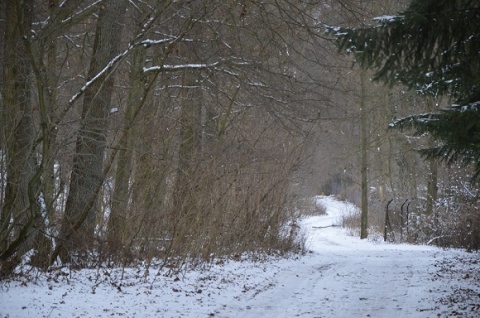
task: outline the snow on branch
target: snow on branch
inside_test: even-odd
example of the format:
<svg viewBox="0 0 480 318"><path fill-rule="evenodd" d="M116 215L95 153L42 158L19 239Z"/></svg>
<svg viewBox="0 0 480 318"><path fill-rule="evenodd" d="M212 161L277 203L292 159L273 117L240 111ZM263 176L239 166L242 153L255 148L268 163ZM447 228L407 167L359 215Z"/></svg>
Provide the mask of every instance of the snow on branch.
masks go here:
<svg viewBox="0 0 480 318"><path fill-rule="evenodd" d="M440 120L440 116L443 116L439 113L425 113L419 114L412 115L395 120L389 124L389 128L401 128L407 125L422 124L428 123ZM480 101L476 101L465 105L454 104L450 106L447 110L460 112L473 111L480 111Z"/></svg>
<svg viewBox="0 0 480 318"><path fill-rule="evenodd" d="M220 62L213 62L215 63L207 64L191 64L169 65L165 65L148 67L144 67L143 69L144 73L152 72L167 71L176 71L190 69L203 69L214 68L220 64Z"/></svg>
<svg viewBox="0 0 480 318"><path fill-rule="evenodd" d="M125 51L118 55L113 58L103 69L92 78L84 84L76 94L72 96L72 97L69 101L67 106L71 106L85 91L85 90L98 80L98 79L104 75L110 70L124 57L130 52L132 51L135 46L133 45L129 45L127 49Z"/></svg>
<svg viewBox="0 0 480 318"><path fill-rule="evenodd" d="M477 102L469 103L471 104L461 105L455 104L451 106L452 109L462 111L460 112L471 111L476 111L480 110L480 101L475 101Z"/></svg>
<svg viewBox="0 0 480 318"><path fill-rule="evenodd" d="M178 38L167 38L169 39L153 40L144 40L131 44L129 44L127 48L121 53L116 56L99 72L92 78L84 84L76 94L72 96L67 105L69 107L81 96L82 96L86 89L94 83L108 72L113 69L115 65L119 62L133 50L138 47L141 46L160 45L174 42L178 40Z"/></svg>
<svg viewBox="0 0 480 318"><path fill-rule="evenodd" d="M220 60L215 62L209 63L193 63L189 64L169 65L163 65L148 67L144 67L143 70L144 73L155 72L168 72L188 70L193 70L214 69L218 69L219 66L224 65L245 66L254 64L252 62L244 61Z"/></svg>
<svg viewBox="0 0 480 318"><path fill-rule="evenodd" d="M373 18L373 21L381 22L385 23L386 22L392 22L398 20L404 19L404 16L402 16L396 15L398 16L390 15L382 15L384 16L380 16Z"/></svg>
<svg viewBox="0 0 480 318"><path fill-rule="evenodd" d="M344 36L348 34L349 29L344 28L336 26L332 26L325 24L322 23L321 25L323 26L325 33L330 34L334 35L333 36L338 38L339 37Z"/></svg>
<svg viewBox="0 0 480 318"><path fill-rule="evenodd" d="M153 40L147 39L141 40L160 15L162 9L158 8L150 15L150 18L144 22L143 27L132 42L128 46L124 51L116 56L97 74L80 88L79 92L72 96L67 105L64 111L67 111L80 96L82 96L86 89L94 83L100 78L115 67L118 62L119 62L132 51L136 48L142 46L147 47L153 45L161 45L173 43L180 40L184 35L184 34L177 36L169 36L165 38L158 40ZM106 0L96 0L90 7L98 3L105 1Z"/></svg>
<svg viewBox="0 0 480 318"><path fill-rule="evenodd" d="M104 0L97 0L97 1L76 12L72 15L63 20L62 19L62 23L66 23L73 20L75 17L80 16L92 9L96 6L102 2L104 2ZM65 1L60 6L60 7L64 7Z"/></svg>
<svg viewBox="0 0 480 318"><path fill-rule="evenodd" d="M148 46L153 45L158 45L170 43L176 40L177 40L177 38L172 36L171 38L156 40L149 39L143 40L138 43L138 45Z"/></svg>
<svg viewBox="0 0 480 318"><path fill-rule="evenodd" d="M434 113L422 113L424 114L420 114L412 115L395 120L389 124L389 128L400 128L405 126L409 124L421 123L425 123L435 121L439 120L438 119L438 114Z"/></svg>

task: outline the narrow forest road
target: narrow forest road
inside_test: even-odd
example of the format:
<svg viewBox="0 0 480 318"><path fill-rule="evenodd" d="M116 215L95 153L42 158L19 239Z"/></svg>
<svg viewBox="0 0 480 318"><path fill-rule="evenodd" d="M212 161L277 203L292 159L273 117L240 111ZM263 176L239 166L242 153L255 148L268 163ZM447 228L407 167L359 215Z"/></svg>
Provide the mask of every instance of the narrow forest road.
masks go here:
<svg viewBox="0 0 480 318"><path fill-rule="evenodd" d="M338 217L349 207L347 203L337 201L330 198L320 198L327 208L328 216L308 217L303 225L307 232L311 255L291 266L280 271L268 285L259 288L247 297L239 299L238 303L228 305L218 310L216 317L388 317L435 317L440 316L439 292L445 291L442 281L433 279L437 269L435 265L437 258L442 258L445 253L455 253L455 251L444 251L434 247L386 244L382 242L363 241L345 234L345 230L337 227L323 227L339 223Z"/></svg>

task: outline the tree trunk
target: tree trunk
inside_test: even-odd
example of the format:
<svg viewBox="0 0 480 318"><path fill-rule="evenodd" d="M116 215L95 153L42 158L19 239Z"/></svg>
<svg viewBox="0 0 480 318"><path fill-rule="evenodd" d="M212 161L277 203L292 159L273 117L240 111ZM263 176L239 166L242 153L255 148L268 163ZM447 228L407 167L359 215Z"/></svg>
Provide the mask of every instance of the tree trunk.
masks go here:
<svg viewBox="0 0 480 318"><path fill-rule="evenodd" d="M184 74L181 110L179 121L180 125L179 139L178 158L176 169L176 178L172 196L171 226L172 244L181 243L184 237L186 237L188 232L192 230L194 215L196 209L198 197L198 185L199 171L197 170L199 157L201 148L201 116L202 104L200 89L196 81L197 75L194 71L189 71Z"/></svg>
<svg viewBox="0 0 480 318"><path fill-rule="evenodd" d="M3 202L5 190L4 180L5 176L6 178L5 153L6 144L4 126L5 128L4 113L4 103L3 99L4 79L5 43L6 31L6 9L7 1L0 1L0 206L3 206ZM0 214L0 237L2 236L1 233L2 226L3 224L1 211ZM2 244L0 239L0 250L2 249L1 244Z"/></svg>
<svg viewBox="0 0 480 318"><path fill-rule="evenodd" d="M437 198L438 186L438 165L436 159L428 159L429 172L427 176L427 187L426 206L426 210L425 212L427 216L431 216L433 214ZM435 105L439 102L432 98L428 102L428 111L433 112L436 110ZM429 148L434 148L434 143L431 139L429 143Z"/></svg>
<svg viewBox="0 0 480 318"><path fill-rule="evenodd" d="M4 200L0 218L0 260L5 262L2 268L2 272L8 272L9 268L15 265L23 254L30 249L38 232L33 225L41 221L38 204L38 190L40 179L36 172L37 165L35 154L35 146L36 132L34 128L34 109L31 98L31 67L25 42L28 41L31 28L33 11L33 0L20 1L8 1L6 5L6 21L4 54L3 93L3 118L5 132L6 156L7 160L6 167L7 180Z"/></svg>
<svg viewBox="0 0 480 318"><path fill-rule="evenodd" d="M368 168L367 155L368 139L366 106L365 71L361 70L361 78L360 113L360 117L361 159L361 228L360 238L364 239L368 237Z"/></svg>
<svg viewBox="0 0 480 318"><path fill-rule="evenodd" d="M42 232L47 234L37 238L34 243L34 249L38 252L31 259L32 265L37 267L44 268L49 265L49 258L53 244L52 239L53 234L50 226L54 223L52 217L54 213L55 205L55 201L58 191L55 173L55 164L56 142L58 130L53 122L57 119L58 112L57 101L57 85L58 81L57 68L57 37L46 37L47 41L45 46L40 46L38 52L38 57L34 56L32 50L30 58L35 65L43 65L44 50L46 49L46 64L41 75L38 69L34 72L36 78L38 97L38 109L41 131L41 160L39 166L39 173L42 174L42 182L40 191L41 195L41 200ZM58 8L58 0L49 0L49 16L52 17L56 16ZM44 41L39 45L44 45Z"/></svg>
<svg viewBox="0 0 480 318"><path fill-rule="evenodd" d="M428 161L429 169L429 173L427 177L428 178L427 183L427 189L426 208L425 212L427 216L433 215L436 199L437 201L438 179L438 170L437 163L435 159L429 159Z"/></svg>
<svg viewBox="0 0 480 318"><path fill-rule="evenodd" d="M199 155L201 146L201 112L202 110L200 88L183 88L184 91L180 119L180 140L177 171L176 178L176 183L174 197L174 209L181 209L185 203L186 195L190 191L186 189L193 185L191 183L194 170L193 166L195 157ZM196 76L194 70L185 75L184 87L199 85L195 81Z"/></svg>
<svg viewBox="0 0 480 318"><path fill-rule="evenodd" d="M132 166L134 147L133 124L135 112L142 102L141 98L143 94L142 68L145 58L145 50L139 50L134 53L130 73L131 86L126 106L124 124L122 136L119 145L120 150L117 155L117 161L114 191L112 197L112 208L108 222L108 241L113 245L124 246L128 237L127 214L128 203L130 196L130 181L132 174ZM111 246L111 248L117 248L117 246Z"/></svg>
<svg viewBox="0 0 480 318"><path fill-rule="evenodd" d="M56 184L54 168L55 144L57 129L47 129L45 133L49 135L45 139L48 148L46 152L47 156L47 161L44 182L44 196L46 209L48 213L48 217L52 215L54 207L54 203L56 196ZM47 49L47 86L45 90L46 100L49 114L47 116L51 117L56 115L57 107L57 84L58 80L57 71L57 39L50 39ZM49 4L50 16L55 16L58 5L58 0L49 0Z"/></svg>
<svg viewBox="0 0 480 318"><path fill-rule="evenodd" d="M111 96L113 92L114 77L110 74L104 74L86 89L84 96L81 126L77 139L70 184L70 190L66 204L65 216L61 231L62 247L62 258L66 257L67 253L76 249L89 248L93 242L96 214L96 209L94 205L103 182L102 171L106 145L107 123L107 117L109 112ZM97 25L93 53L88 76L88 80L92 80L117 54L121 40L121 31L123 27L123 19L126 8L127 0L112 0L105 3L100 10Z"/></svg>

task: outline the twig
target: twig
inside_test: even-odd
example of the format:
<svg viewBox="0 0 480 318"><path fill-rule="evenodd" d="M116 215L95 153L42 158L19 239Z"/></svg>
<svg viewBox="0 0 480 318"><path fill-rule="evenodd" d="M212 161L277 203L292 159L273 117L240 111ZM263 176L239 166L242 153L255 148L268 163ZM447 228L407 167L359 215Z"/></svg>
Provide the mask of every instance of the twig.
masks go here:
<svg viewBox="0 0 480 318"><path fill-rule="evenodd" d="M340 227L340 225L332 224L333 225L323 226L311 226L314 228L320 229L332 227Z"/></svg>

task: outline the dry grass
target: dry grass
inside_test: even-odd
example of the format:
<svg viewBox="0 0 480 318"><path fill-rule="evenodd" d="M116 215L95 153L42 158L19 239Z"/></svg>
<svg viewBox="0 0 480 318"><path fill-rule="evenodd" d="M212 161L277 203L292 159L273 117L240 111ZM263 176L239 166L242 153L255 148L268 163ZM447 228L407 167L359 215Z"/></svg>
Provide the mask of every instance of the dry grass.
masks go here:
<svg viewBox="0 0 480 318"><path fill-rule="evenodd" d="M361 210L357 208L353 208L346 210L341 219L341 226L347 229L349 235L354 236L360 236ZM378 212L372 208L369 212L368 219L368 227L369 239L375 241L380 240L383 234L382 229L383 231L384 220L380 217Z"/></svg>
<svg viewBox="0 0 480 318"><path fill-rule="evenodd" d="M163 260L165 266L178 269L190 265L198 266L226 258L241 258L245 255L255 256L304 251L304 239L298 231L296 207L288 203L289 177L292 163L288 160L272 162L258 160L252 163L240 162L236 164L226 165L224 160L211 156L210 160L197 163L184 184L178 184L174 174L163 173L164 181L163 194L154 190L160 188L157 174L150 179L142 179L142 191L134 196L128 216L129 227L124 231L122 242L116 242L117 247L109 250L115 254L107 257L111 260L125 264L140 259L150 262L153 258ZM308 202L310 210L314 213L324 213L324 207L315 206L312 202ZM236 153L235 159L244 159ZM153 195L147 194L153 191Z"/></svg>
<svg viewBox="0 0 480 318"><path fill-rule="evenodd" d="M301 211L301 214L306 215L326 215L326 208L321 202L317 202L316 198L304 198L297 200L297 201L295 205L297 211Z"/></svg>

